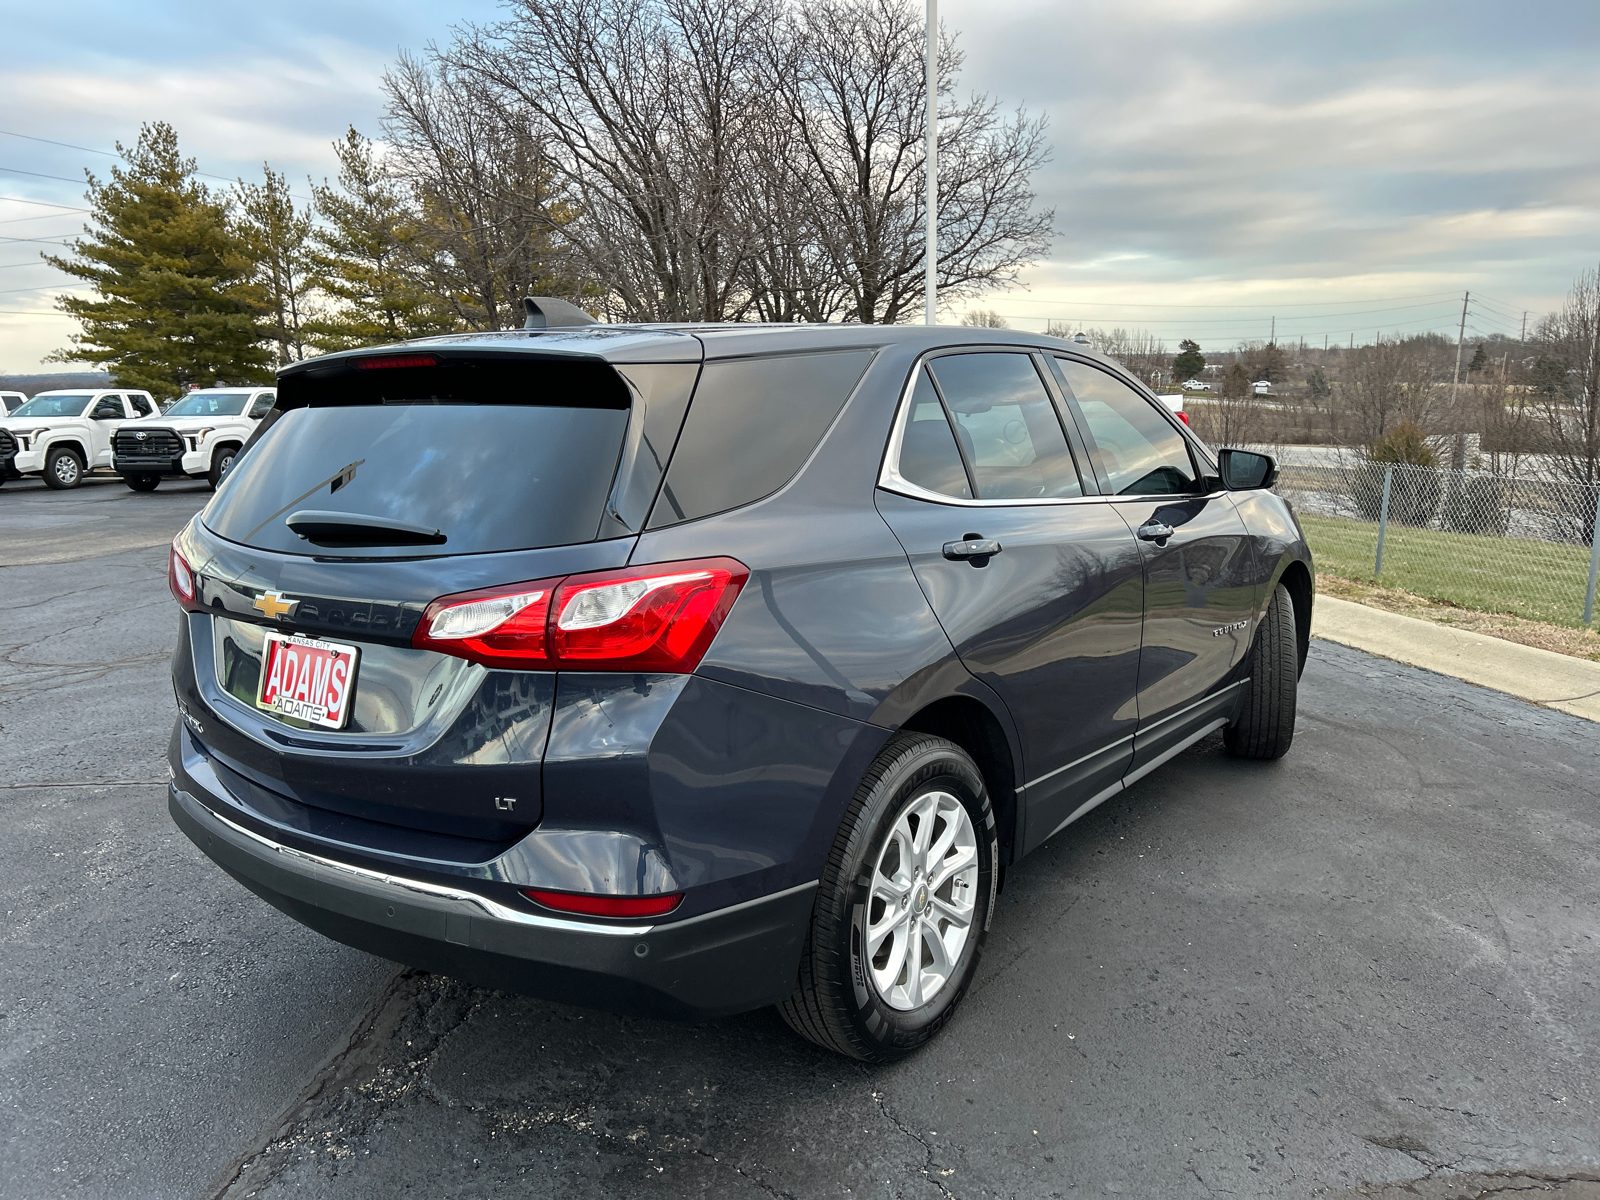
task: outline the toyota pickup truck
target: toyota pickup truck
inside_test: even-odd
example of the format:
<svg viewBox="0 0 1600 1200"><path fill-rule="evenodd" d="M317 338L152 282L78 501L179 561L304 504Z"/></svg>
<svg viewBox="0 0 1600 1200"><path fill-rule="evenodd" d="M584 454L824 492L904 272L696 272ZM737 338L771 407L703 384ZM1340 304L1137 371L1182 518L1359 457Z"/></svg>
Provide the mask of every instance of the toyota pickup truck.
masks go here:
<svg viewBox="0 0 1600 1200"><path fill-rule="evenodd" d="M133 491L153 491L164 478L205 479L214 491L239 451L274 404L277 392L271 388L249 386L195 389L164 412L122 426L115 438L113 467Z"/></svg>
<svg viewBox="0 0 1600 1200"><path fill-rule="evenodd" d="M144 391L75 389L40 392L0 421L0 480L39 476L52 489L69 489L78 486L87 472L111 466L113 437L125 423L157 413L156 405L150 393Z"/></svg>

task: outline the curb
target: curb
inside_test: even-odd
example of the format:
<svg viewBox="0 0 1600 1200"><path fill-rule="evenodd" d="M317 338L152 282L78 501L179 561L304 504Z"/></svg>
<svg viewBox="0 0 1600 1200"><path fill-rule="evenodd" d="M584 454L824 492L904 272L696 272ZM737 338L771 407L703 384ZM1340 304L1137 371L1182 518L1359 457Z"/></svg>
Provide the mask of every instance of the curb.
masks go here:
<svg viewBox="0 0 1600 1200"><path fill-rule="evenodd" d="M1312 636L1512 695L1557 710L1600 723L1600 664L1377 609L1333 597L1317 595L1313 609Z"/></svg>

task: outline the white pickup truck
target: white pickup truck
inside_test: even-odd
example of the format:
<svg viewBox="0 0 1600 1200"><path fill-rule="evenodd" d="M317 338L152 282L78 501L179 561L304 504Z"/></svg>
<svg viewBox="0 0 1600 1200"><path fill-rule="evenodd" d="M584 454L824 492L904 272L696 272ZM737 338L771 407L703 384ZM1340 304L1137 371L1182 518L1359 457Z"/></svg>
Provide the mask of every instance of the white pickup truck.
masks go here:
<svg viewBox="0 0 1600 1200"><path fill-rule="evenodd" d="M115 437L113 468L134 491L153 491L164 477L205 479L214 490L237 454L275 402L275 389L246 385L192 390L163 413L123 425Z"/></svg>
<svg viewBox="0 0 1600 1200"><path fill-rule="evenodd" d="M89 471L112 466L112 438L124 424L158 412L150 392L121 389L99 390L72 390L40 392L0 420L0 480L40 475L47 486L57 489L75 488Z"/></svg>

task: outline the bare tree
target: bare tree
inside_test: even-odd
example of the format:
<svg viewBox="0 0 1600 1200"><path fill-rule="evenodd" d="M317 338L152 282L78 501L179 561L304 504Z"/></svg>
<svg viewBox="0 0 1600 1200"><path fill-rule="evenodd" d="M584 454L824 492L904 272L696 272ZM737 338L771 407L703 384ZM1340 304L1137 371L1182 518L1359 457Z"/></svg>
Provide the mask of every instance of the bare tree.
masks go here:
<svg viewBox="0 0 1600 1200"><path fill-rule="evenodd" d="M772 86L760 69L760 49L777 16L768 0L515 0L510 21L471 32L456 49L456 59L547 124L556 150L552 160L582 209L583 219L567 229L597 278L605 282L615 314L632 320L713 321L740 315L746 304L738 289L747 252L733 194Z"/></svg>
<svg viewBox="0 0 1600 1200"><path fill-rule="evenodd" d="M1120 327L1108 331L1095 327L1084 332L1094 348L1118 361L1123 367L1154 389L1170 378L1170 357L1162 340L1142 329L1128 330Z"/></svg>
<svg viewBox="0 0 1600 1200"><path fill-rule="evenodd" d="M1435 427L1447 390L1442 381L1446 377L1431 339L1423 338L1379 339L1375 344L1358 348L1347 356L1343 374L1334 390L1344 438L1364 448L1375 444L1397 421L1408 421L1428 431Z"/></svg>
<svg viewBox="0 0 1600 1200"><path fill-rule="evenodd" d="M520 297L533 293L581 297L586 288L563 233L578 211L557 189L538 120L524 110L505 108L483 79L431 50L425 61L403 53L383 79L388 102L383 127L393 151L385 166L391 177L404 183L415 197L428 255L423 263L439 295L469 328L494 329L521 322Z"/></svg>
<svg viewBox="0 0 1600 1200"><path fill-rule="evenodd" d="M829 250L834 271L849 292L845 318L871 324L902 320L921 303L924 276L926 79L923 58L925 36L919 11L903 0L815 0L796 7L778 34L794 43L793 69L781 78L781 94L814 174L814 237ZM957 104L952 97L963 57L948 37L941 39L937 285L947 303L1015 283L1018 272L1047 252L1054 211L1033 212L1032 172L1048 160L1044 118L999 118L997 102L981 94Z"/></svg>
<svg viewBox="0 0 1600 1200"><path fill-rule="evenodd" d="M1560 310L1544 319L1536 331L1541 355L1535 368L1534 395L1556 473L1570 482L1600 483L1600 273L1592 269L1579 275Z"/></svg>
<svg viewBox="0 0 1600 1200"><path fill-rule="evenodd" d="M974 309L966 312L961 319L961 325L969 327L992 328L1008 328L1007 322L999 313L993 310Z"/></svg>

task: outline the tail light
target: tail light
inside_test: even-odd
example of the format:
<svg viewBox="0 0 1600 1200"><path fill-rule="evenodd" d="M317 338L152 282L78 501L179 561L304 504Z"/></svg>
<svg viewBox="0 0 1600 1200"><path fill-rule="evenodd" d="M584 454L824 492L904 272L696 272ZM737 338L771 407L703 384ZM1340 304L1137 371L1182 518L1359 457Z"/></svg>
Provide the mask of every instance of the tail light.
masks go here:
<svg viewBox="0 0 1600 1200"><path fill-rule="evenodd" d="M168 578L169 588L181 607L190 611L203 611L196 595L197 589L196 577L191 567L179 552L175 540L169 551L169 567Z"/></svg>
<svg viewBox="0 0 1600 1200"><path fill-rule="evenodd" d="M523 895L541 905L558 911L582 915L621 918L654 917L672 912L682 900L684 892L647 896L617 896L549 891L540 889L523 889Z"/></svg>
<svg viewBox="0 0 1600 1200"><path fill-rule="evenodd" d="M1178 410L1175 415L1177 416L1180 421L1186 425L1190 424L1189 418L1186 412L1182 410Z"/></svg>
<svg viewBox="0 0 1600 1200"><path fill-rule="evenodd" d="M412 645L506 669L568 669L689 673L699 665L748 576L748 569L734 559L714 558L643 566L522 583L441 597L428 606L413 638Z"/></svg>

